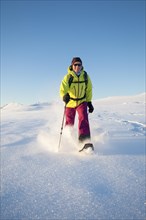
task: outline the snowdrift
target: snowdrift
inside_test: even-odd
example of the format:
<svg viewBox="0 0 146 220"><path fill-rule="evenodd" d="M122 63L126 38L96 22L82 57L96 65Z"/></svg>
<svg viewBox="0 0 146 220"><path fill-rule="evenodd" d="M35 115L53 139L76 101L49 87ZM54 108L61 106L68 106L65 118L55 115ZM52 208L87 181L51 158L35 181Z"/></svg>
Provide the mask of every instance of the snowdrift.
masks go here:
<svg viewBox="0 0 146 220"><path fill-rule="evenodd" d="M1 219L5 220L8 219L45 219L102 219L133 219L138 220L145 218L145 133L146 129L145 120L145 93L139 95L128 97L110 97L103 99L93 101L95 112L89 115L92 139L95 149L95 155L86 155L78 153L77 132L77 116L75 125L73 129L68 129L64 128L63 131L60 149L58 147L61 126L64 107L61 101L49 103L39 103L26 106L18 103L11 103L1 108Z"/></svg>

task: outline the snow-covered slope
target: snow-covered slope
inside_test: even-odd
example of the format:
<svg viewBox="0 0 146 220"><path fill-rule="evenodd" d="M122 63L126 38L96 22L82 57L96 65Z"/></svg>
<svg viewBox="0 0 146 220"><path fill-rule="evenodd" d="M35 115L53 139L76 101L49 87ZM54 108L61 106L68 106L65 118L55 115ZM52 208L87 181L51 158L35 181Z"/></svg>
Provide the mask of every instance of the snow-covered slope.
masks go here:
<svg viewBox="0 0 146 220"><path fill-rule="evenodd" d="M139 95L130 97L110 97L105 99L92 101L95 109L94 114L89 114L92 139L95 149L95 155L86 156L82 154L78 153L77 132L77 118L73 131L65 128L63 130L60 149L58 153L58 146L64 107L61 101L50 103L40 103L27 106L15 103L11 103L1 108L1 219L42 219L108 219L133 219L138 220L145 218L145 134L146 127L145 122L145 93Z"/></svg>

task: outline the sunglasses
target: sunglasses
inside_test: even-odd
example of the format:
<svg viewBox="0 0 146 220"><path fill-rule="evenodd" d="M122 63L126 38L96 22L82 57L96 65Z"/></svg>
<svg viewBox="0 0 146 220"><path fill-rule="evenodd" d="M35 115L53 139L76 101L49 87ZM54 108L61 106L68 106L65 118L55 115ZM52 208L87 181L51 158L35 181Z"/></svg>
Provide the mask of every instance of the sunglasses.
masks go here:
<svg viewBox="0 0 146 220"><path fill-rule="evenodd" d="M80 68L81 64L74 64L74 66L79 66Z"/></svg>

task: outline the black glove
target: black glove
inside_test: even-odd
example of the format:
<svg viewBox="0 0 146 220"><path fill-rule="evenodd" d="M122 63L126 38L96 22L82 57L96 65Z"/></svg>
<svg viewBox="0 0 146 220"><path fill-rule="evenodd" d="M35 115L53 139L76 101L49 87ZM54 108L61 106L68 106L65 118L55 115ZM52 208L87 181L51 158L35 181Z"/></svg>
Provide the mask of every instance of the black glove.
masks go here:
<svg viewBox="0 0 146 220"><path fill-rule="evenodd" d="M89 113L92 113L94 110L94 106L93 108L92 102L88 102L87 105L89 109Z"/></svg>
<svg viewBox="0 0 146 220"><path fill-rule="evenodd" d="M70 96L67 92L67 94L63 96L63 101L67 104L70 100Z"/></svg>

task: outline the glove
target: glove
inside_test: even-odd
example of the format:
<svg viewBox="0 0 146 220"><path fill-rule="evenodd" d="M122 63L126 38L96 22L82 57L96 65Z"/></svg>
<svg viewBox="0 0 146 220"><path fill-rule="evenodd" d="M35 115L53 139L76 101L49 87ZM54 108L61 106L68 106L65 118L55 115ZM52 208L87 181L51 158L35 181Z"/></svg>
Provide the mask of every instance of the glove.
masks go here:
<svg viewBox="0 0 146 220"><path fill-rule="evenodd" d="M67 92L67 94L63 96L63 101L67 104L70 100L70 96Z"/></svg>
<svg viewBox="0 0 146 220"><path fill-rule="evenodd" d="M87 105L89 109L89 113L92 113L94 110L94 106L93 108L92 102L88 102Z"/></svg>

